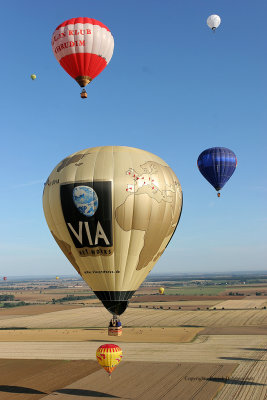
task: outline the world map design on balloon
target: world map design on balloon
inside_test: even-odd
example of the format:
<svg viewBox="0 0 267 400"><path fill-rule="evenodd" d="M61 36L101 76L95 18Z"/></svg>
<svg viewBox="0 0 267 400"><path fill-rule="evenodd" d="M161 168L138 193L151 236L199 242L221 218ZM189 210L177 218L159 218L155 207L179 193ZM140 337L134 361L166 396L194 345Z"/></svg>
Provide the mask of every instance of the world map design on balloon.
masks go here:
<svg viewBox="0 0 267 400"><path fill-rule="evenodd" d="M98 198L96 193L91 187L87 186L76 186L73 190L73 200L75 205L79 211L79 212L88 217L90 217L94 215L97 210L98 206Z"/></svg>
<svg viewBox="0 0 267 400"><path fill-rule="evenodd" d="M151 261L156 262L163 252L166 246L160 248L163 242L170 239L178 223L180 213L181 213L182 192L180 184L176 176L169 166L165 166L153 161L149 161L135 168L130 168L124 172L129 178L129 183L125 188L125 201L115 209L115 218L120 228L126 231L137 230L144 232L143 241L143 246L140 252L139 260L135 270L140 270L146 267ZM143 204L147 204L149 201L153 201L153 209L158 218L154 219L148 224L146 218L132 218L132 215L137 215L139 209L141 209ZM157 224L157 220L166 220L160 231L158 231ZM127 210L131 209L133 203L133 212L128 214ZM148 245L151 251L147 251ZM134 195L134 202L131 200Z"/></svg>

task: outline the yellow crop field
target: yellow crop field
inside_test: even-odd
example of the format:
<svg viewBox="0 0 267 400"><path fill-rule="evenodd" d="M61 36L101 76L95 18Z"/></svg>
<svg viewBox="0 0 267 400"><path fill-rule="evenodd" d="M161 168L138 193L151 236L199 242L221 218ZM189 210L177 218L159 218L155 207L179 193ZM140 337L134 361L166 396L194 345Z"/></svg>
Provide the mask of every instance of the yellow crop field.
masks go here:
<svg viewBox="0 0 267 400"><path fill-rule="evenodd" d="M165 327L186 326L207 327L212 326L216 327L235 326L258 326L267 325L267 311L263 309L239 310L204 310L194 311L172 310L130 308L121 316L122 325L130 327ZM103 307L96 307L92 306L48 313L38 315L9 317L5 316L5 318L0 316L0 328L16 327L37 328L72 328L95 327L106 327L112 315L106 311Z"/></svg>
<svg viewBox="0 0 267 400"><path fill-rule="evenodd" d="M107 328L97 329L96 328L90 329L87 328L83 329L32 329L0 330L0 342L44 342L77 342L102 340L103 342L110 341ZM175 343L190 342L195 338L197 334L201 332L204 328L178 327L169 328L157 327L151 328L124 328L122 336L116 338L116 342L121 343L125 342L138 343L142 342L153 343Z"/></svg>
<svg viewBox="0 0 267 400"><path fill-rule="evenodd" d="M227 300L216 304L216 309L223 309L221 308L228 309L252 309L259 308L263 307L266 302L266 299L244 299L240 300Z"/></svg>

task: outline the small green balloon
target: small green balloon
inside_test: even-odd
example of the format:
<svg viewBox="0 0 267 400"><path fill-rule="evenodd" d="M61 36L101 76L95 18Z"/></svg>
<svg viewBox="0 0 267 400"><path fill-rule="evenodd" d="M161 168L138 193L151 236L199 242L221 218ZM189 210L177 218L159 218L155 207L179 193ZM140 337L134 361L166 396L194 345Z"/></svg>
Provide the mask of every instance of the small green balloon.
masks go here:
<svg viewBox="0 0 267 400"><path fill-rule="evenodd" d="M32 80L35 80L36 79L36 75L34 74L32 74L31 77Z"/></svg>

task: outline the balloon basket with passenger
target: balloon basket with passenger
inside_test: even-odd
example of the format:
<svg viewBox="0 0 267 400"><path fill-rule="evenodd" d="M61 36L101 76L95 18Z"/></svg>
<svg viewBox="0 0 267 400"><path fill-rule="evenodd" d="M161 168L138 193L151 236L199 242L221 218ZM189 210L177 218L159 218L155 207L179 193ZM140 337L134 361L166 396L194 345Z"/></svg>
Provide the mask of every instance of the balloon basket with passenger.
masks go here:
<svg viewBox="0 0 267 400"><path fill-rule="evenodd" d="M116 315L113 315L112 319L110 321L108 329L108 335L111 336L121 336L122 334L122 325L119 319Z"/></svg>
<svg viewBox="0 0 267 400"><path fill-rule="evenodd" d="M84 88L80 94L82 99L87 98L87 93L85 89Z"/></svg>

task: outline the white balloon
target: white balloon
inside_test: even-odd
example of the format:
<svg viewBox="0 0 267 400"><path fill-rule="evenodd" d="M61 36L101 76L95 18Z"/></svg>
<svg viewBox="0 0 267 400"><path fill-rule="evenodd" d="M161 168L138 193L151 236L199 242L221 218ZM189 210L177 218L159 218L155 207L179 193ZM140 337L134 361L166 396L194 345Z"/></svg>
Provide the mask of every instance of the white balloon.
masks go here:
<svg viewBox="0 0 267 400"><path fill-rule="evenodd" d="M210 15L207 20L207 25L213 30L214 30L219 27L219 26L221 22L221 18L217 15Z"/></svg>

